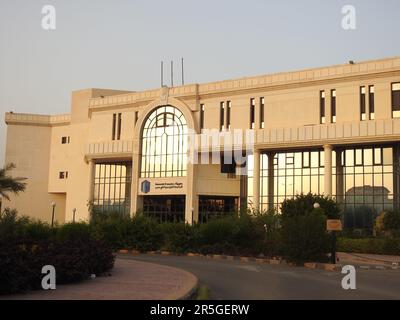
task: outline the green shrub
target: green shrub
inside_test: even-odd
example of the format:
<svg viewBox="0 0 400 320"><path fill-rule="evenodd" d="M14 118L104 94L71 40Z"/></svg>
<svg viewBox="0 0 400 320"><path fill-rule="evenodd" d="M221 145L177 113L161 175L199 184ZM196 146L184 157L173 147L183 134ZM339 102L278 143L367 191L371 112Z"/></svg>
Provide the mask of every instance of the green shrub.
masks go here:
<svg viewBox="0 0 400 320"><path fill-rule="evenodd" d="M90 231L93 238L99 240L103 241L108 244L111 248L115 249L119 249L123 248L130 247L129 241L132 228L132 222L130 218L122 216L118 214L112 214L108 215L99 215L91 219L90 226Z"/></svg>
<svg viewBox="0 0 400 320"><path fill-rule="evenodd" d="M141 252L160 250L162 246L163 242L163 234L161 229L161 225L155 220L149 217L138 214L133 217L131 223L131 227L129 231L129 236L128 245L133 248Z"/></svg>
<svg viewBox="0 0 400 320"><path fill-rule="evenodd" d="M257 229L258 230L262 229L264 234L261 241L256 243L255 246L260 246L258 251L268 257L272 257L281 256L283 253L282 241L281 232L281 215L274 210L271 210L263 213L259 213L255 216L254 223Z"/></svg>
<svg viewBox="0 0 400 320"><path fill-rule="evenodd" d="M383 219L384 230L387 231L391 231L400 230L400 211L389 211L385 212Z"/></svg>
<svg viewBox="0 0 400 320"><path fill-rule="evenodd" d="M330 238L326 230L326 219L338 219L340 216L340 210L336 203L332 198L309 193L306 195L303 194L297 195L293 198L284 200L281 207L282 214L281 216L282 228L281 237L282 235L283 255L287 260L296 262L313 261L327 261L327 254L330 250L331 243ZM313 208L316 203L320 204L318 208Z"/></svg>
<svg viewBox="0 0 400 320"><path fill-rule="evenodd" d="M314 209L313 211L304 215L301 215L286 217L282 219L282 243L284 252L284 256L287 260L299 263L309 261L319 261L323 262L327 260L327 254L330 249L330 242L328 233L326 231L326 217L322 210L323 209Z"/></svg>
<svg viewBox="0 0 400 320"><path fill-rule="evenodd" d="M300 194L291 199L286 199L282 202L281 207L281 211L283 216L287 216L289 217L306 215L310 213L314 210L314 204L318 203L323 212L327 217L329 219L336 219L340 218L340 209L337 204L332 198L314 194L310 193L306 194Z"/></svg>
<svg viewBox="0 0 400 320"><path fill-rule="evenodd" d="M24 236L26 226L31 222L29 218L24 216L18 216L17 211L6 208L0 216L0 240L9 240L20 237Z"/></svg>
<svg viewBox="0 0 400 320"><path fill-rule="evenodd" d="M236 254L237 249L234 245L235 237L238 232L240 227L237 218L232 216L228 216L224 217L220 217L212 219L207 223L199 225L199 236L197 240L197 247L199 252L203 254L208 254L212 253L219 254Z"/></svg>
<svg viewBox="0 0 400 320"><path fill-rule="evenodd" d="M113 267L115 257L114 256L111 249L102 243L91 239L80 239L63 241L55 240L37 241L26 239L21 240L7 241L0 241L0 294L6 294L35 289L40 289L43 275L41 272L43 266L48 265L53 265L56 270L56 281L58 284L75 282L83 280L88 278L90 274L95 274L100 275Z"/></svg>
<svg viewBox="0 0 400 320"><path fill-rule="evenodd" d="M338 238L337 246L337 250L343 252L356 253L375 254L400 255L400 238L368 238L358 239L344 238L340 237L342 238Z"/></svg>
<svg viewBox="0 0 400 320"><path fill-rule="evenodd" d="M57 275L57 283L68 283L81 281L88 278L92 274L100 275L113 267L114 262L114 258L111 248L100 241L98 241L89 238L83 239L57 241L51 243L47 250L49 250L49 255L47 263L55 267Z"/></svg>
<svg viewBox="0 0 400 320"><path fill-rule="evenodd" d="M166 223L161 225L161 229L164 236L164 249L176 253L181 254L186 253L190 251L196 251L196 242L198 238L198 225L193 226L183 223Z"/></svg>
<svg viewBox="0 0 400 320"><path fill-rule="evenodd" d="M381 254L392 255L400 255L400 238L395 238L387 237L389 238L385 238L383 246L383 253Z"/></svg>
<svg viewBox="0 0 400 320"><path fill-rule="evenodd" d="M337 245L337 249L338 251L354 253L375 253L383 251L383 247L384 239L378 238L377 239L371 238L351 239L353 238L338 238Z"/></svg>
<svg viewBox="0 0 400 320"><path fill-rule="evenodd" d="M52 238L56 234L57 230L53 228L47 223L39 221L32 221L24 226L24 231L23 233L25 238L40 241L48 240Z"/></svg>
<svg viewBox="0 0 400 320"><path fill-rule="evenodd" d="M90 225L84 222L70 222L72 223L67 223L57 228L57 232L56 235L58 240L63 241L70 241L78 239L81 240L86 240L91 238L91 232Z"/></svg>

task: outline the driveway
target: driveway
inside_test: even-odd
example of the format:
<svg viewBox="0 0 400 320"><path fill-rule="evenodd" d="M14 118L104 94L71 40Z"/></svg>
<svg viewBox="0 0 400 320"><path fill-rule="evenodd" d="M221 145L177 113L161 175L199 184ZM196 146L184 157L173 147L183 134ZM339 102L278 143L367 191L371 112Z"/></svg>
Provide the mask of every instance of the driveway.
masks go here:
<svg viewBox="0 0 400 320"><path fill-rule="evenodd" d="M237 299L241 300L250 299L262 300L267 299L400 299L400 270L357 270L356 279L356 290L342 290L341 282L344 275L339 272L333 272L281 265L273 265L248 262L206 259L202 257L148 255L120 255L121 259L131 259L139 261L151 262L183 269L198 277L200 284L205 284L210 288L212 299Z"/></svg>

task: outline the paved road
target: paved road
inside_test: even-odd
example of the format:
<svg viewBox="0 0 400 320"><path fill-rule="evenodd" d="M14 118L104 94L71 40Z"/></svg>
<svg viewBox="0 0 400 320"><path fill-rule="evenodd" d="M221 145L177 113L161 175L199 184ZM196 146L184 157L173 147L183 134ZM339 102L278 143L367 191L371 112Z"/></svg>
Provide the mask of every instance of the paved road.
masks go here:
<svg viewBox="0 0 400 320"><path fill-rule="evenodd" d="M181 268L195 274L201 283L205 284L210 288L212 299L237 299L241 300L250 299L262 300L267 299L400 299L400 270L357 270L356 282L357 290L344 290L341 286L342 274L338 272L329 272L321 270L314 270L301 267L294 267L279 265L273 265L236 261L216 260L199 257L148 255L129 256L121 254L120 258L152 262Z"/></svg>

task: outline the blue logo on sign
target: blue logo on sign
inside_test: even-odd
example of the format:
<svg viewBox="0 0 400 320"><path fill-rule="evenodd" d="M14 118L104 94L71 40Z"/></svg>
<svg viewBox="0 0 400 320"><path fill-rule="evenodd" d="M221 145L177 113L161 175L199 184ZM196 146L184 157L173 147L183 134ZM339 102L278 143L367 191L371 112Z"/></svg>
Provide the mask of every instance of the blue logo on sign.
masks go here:
<svg viewBox="0 0 400 320"><path fill-rule="evenodd" d="M144 180L141 184L141 190L143 193L147 193L150 192L150 182L148 180Z"/></svg>

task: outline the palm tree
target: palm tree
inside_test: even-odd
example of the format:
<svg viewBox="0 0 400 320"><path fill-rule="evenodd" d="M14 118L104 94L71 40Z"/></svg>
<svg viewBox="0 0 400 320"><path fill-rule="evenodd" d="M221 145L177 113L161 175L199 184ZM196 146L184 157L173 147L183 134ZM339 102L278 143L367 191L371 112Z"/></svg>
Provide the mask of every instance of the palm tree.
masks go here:
<svg viewBox="0 0 400 320"><path fill-rule="evenodd" d="M5 199L10 200L9 195L8 195L10 192L16 194L24 191L26 187L26 183L21 182L27 178L13 178L12 176L8 175L8 172L17 167L13 163L7 164L4 168L0 169L0 197L4 197Z"/></svg>

